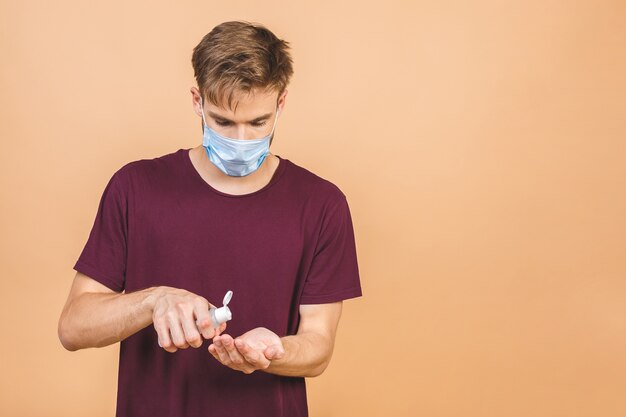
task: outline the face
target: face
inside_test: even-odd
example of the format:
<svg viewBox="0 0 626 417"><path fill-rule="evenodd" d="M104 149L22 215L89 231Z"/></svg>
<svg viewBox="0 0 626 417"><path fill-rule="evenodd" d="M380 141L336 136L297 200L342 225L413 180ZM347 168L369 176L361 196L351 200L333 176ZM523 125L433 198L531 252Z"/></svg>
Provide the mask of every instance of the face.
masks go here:
<svg viewBox="0 0 626 417"><path fill-rule="evenodd" d="M274 92L268 93L254 89L250 94L243 94L234 98L238 101L236 110L223 109L205 100L201 100L200 92L195 86L191 90L194 109L199 117L204 109L204 117L207 125L221 135L234 139L254 140L264 137L272 131L277 113L279 118L285 103L287 89L278 100L278 93Z"/></svg>

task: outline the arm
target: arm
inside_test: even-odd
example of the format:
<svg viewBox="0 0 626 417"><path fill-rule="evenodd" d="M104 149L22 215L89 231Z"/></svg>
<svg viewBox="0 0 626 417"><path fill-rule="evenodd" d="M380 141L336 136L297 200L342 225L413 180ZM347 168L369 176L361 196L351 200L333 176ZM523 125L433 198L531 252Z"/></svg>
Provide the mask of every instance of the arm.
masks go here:
<svg viewBox="0 0 626 417"><path fill-rule="evenodd" d="M258 370L279 375L290 376L315 377L321 375L331 360L338 323L341 315L343 301L332 303L300 306L300 322L297 334L279 338L276 334L265 328L256 328L234 339L226 334L215 337L208 351L223 364L248 374Z"/></svg>
<svg viewBox="0 0 626 417"><path fill-rule="evenodd" d="M200 329L205 338L213 337L215 332L212 328L208 311L209 303L201 297L181 289L166 287L152 287L129 293L118 293L84 274L77 271L69 295L58 322L58 336L63 346L70 351L92 347L103 347L121 341L155 322L155 317L158 323L159 340L163 340L162 347L169 352L174 352L179 348L198 347L203 343L197 328L190 329L194 313L201 323ZM168 326L164 319L173 316L173 324ZM155 309L159 313L155 316Z"/></svg>
<svg viewBox="0 0 626 417"><path fill-rule="evenodd" d="M333 353L335 337L342 309L343 301L334 303L313 305L300 305L300 322L297 334L280 338L286 352L282 358L272 360L269 366L263 371L279 375L314 377L322 374L330 362Z"/></svg>
<svg viewBox="0 0 626 417"><path fill-rule="evenodd" d="M70 351L92 347L103 347L120 341L149 325L152 321L152 310L156 296L156 288L150 288L132 293L126 294L115 292L99 282L77 271L69 295L58 322L58 336L63 346Z"/></svg>

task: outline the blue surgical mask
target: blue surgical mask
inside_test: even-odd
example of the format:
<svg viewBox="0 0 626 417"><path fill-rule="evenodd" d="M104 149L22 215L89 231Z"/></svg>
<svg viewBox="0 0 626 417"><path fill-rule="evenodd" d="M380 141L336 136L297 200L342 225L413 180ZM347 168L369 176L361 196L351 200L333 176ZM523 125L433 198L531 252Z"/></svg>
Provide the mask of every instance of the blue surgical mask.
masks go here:
<svg viewBox="0 0 626 417"><path fill-rule="evenodd" d="M246 176L257 170L261 165L269 153L269 146L270 140L275 128L278 114L277 110L272 131L266 136L260 139L256 139L246 140L229 138L221 135L207 125L204 116L204 110L201 99L202 111L203 129L203 143L210 161L225 174L231 176Z"/></svg>

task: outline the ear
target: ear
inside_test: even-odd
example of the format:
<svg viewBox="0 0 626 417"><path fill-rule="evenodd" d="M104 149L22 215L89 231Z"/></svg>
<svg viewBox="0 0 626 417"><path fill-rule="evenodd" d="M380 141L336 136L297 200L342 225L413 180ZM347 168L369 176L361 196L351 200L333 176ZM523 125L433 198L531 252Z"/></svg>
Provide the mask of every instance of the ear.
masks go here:
<svg viewBox="0 0 626 417"><path fill-rule="evenodd" d="M282 115L286 102L286 97L288 93L288 91L286 88L278 101L278 107L279 115Z"/></svg>
<svg viewBox="0 0 626 417"><path fill-rule="evenodd" d="M197 87L193 86L190 90L192 97L192 104L195 112L198 116L202 117L202 97L200 92Z"/></svg>

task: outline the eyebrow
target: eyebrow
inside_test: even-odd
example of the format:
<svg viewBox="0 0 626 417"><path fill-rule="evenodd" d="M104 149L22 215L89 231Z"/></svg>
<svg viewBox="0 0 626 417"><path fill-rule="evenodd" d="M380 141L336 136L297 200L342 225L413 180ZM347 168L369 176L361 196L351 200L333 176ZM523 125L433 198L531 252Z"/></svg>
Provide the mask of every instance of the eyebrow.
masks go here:
<svg viewBox="0 0 626 417"><path fill-rule="evenodd" d="M217 119L221 121L224 121L234 123L233 121L223 117L218 114L211 111L209 111L208 114L215 119ZM252 123L260 121L269 118L272 114L272 112L270 112L260 116L254 119L249 121L249 123Z"/></svg>

